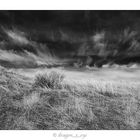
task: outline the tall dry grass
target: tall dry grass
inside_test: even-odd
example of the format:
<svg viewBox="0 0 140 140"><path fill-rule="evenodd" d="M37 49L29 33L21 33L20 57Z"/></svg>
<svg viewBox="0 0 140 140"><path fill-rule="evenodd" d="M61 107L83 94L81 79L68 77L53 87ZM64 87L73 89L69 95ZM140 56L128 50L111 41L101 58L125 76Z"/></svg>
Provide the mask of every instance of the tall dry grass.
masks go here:
<svg viewBox="0 0 140 140"><path fill-rule="evenodd" d="M140 129L139 122L140 111L139 110L139 98L140 100L139 91L139 83L124 83L94 82L86 84L78 83L68 83L63 79L63 75L57 72L53 72L49 74L37 76L34 82L29 82L28 78L19 75L15 73L10 72L3 68L1 68L0 71L0 129L4 130L7 129L13 130L18 129L18 130L25 129L30 130L35 129L48 130L52 129L59 130L86 130L117 129L117 130L124 129ZM56 81L53 80L56 78Z"/></svg>

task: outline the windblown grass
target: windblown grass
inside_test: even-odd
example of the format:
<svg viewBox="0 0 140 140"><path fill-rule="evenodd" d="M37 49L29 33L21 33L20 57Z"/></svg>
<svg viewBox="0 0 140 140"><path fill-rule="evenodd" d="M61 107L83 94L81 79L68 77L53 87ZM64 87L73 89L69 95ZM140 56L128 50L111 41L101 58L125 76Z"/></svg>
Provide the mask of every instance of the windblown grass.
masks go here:
<svg viewBox="0 0 140 140"><path fill-rule="evenodd" d="M0 129L6 130L9 129L13 130L30 129L28 130L36 129L40 129L51 130L49 129L64 130L68 129L71 130L83 130L112 129L140 129L139 122L140 111L139 98L140 100L139 91L139 83L134 83L122 84L124 83L95 82L87 84L77 83L76 82L71 84L64 81L64 76L57 72L53 72L48 74L42 75L38 75L34 81L35 82L30 83L28 79L15 73L10 72L3 68L1 68L0 73Z"/></svg>

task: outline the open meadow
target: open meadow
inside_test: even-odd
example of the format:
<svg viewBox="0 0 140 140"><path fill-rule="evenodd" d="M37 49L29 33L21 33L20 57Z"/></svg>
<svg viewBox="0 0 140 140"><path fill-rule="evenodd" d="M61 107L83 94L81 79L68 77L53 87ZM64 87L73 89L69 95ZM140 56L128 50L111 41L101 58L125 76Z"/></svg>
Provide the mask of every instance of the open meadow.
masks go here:
<svg viewBox="0 0 140 140"><path fill-rule="evenodd" d="M108 130L116 129L120 129L124 130L129 129L140 129L140 89L140 85L138 73L140 73L140 69L129 69L129 71L123 70L114 69L110 70L105 69L83 70L79 71L73 69L67 68L38 69L30 69L26 70L22 69L6 69L1 66L0 73L0 129L28 129L63 130L93 130L110 129Z"/></svg>

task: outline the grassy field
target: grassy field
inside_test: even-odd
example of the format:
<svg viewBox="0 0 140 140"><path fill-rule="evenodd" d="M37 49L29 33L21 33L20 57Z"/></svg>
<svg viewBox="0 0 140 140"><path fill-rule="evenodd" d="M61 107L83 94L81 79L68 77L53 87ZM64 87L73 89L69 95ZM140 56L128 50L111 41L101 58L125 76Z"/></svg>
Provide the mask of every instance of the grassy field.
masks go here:
<svg viewBox="0 0 140 140"><path fill-rule="evenodd" d="M110 129L108 130L117 129L124 129L122 130L131 129L140 129L140 108L140 94L140 84L138 81L128 80L120 81L114 80L98 80L96 79L88 82L86 81L74 80L75 74L72 78L68 77L67 73L63 73L59 70L47 70L43 74L38 74L34 77L29 77L26 75L22 75L18 72L13 72L2 67L0 69L0 129L4 130L11 129L9 130L25 129L34 130L38 129L53 130L95 130Z"/></svg>
<svg viewBox="0 0 140 140"><path fill-rule="evenodd" d="M32 26L27 27L14 25L7 26L1 25L0 28L0 129L4 130L11 129L9 130L21 129L38 130L42 129L49 130L90 130L115 129L119 130L134 129L140 129L140 68L140 48L139 29L123 28L116 31L100 29L89 34L88 32L82 31L74 31L63 28L52 28L40 26L32 28Z"/></svg>

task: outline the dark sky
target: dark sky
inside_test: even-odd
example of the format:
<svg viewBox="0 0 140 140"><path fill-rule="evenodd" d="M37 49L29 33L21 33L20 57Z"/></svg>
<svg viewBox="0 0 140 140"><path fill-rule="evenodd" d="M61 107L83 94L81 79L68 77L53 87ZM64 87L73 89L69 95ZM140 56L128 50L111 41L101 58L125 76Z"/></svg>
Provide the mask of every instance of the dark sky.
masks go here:
<svg viewBox="0 0 140 140"><path fill-rule="evenodd" d="M22 26L22 25L26 26L30 25L34 26L45 25L49 25L53 27L65 27L70 28L76 30L85 30L89 31L92 29L116 29L123 28L126 26L132 26L137 21L140 19L140 11L92 11L88 11L80 10L82 11L61 10L57 11L53 10L47 11L48 10L44 11L0 11L0 20L1 24L17 24Z"/></svg>

